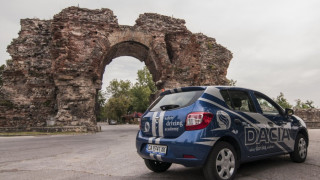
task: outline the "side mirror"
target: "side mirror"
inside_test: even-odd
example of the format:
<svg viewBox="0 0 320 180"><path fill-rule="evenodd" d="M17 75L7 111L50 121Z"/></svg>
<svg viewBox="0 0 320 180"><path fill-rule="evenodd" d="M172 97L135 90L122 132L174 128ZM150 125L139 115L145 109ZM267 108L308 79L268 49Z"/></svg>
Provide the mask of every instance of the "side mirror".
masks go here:
<svg viewBox="0 0 320 180"><path fill-rule="evenodd" d="M285 115L288 116L292 116L294 113L295 112L291 109L287 108L285 110Z"/></svg>

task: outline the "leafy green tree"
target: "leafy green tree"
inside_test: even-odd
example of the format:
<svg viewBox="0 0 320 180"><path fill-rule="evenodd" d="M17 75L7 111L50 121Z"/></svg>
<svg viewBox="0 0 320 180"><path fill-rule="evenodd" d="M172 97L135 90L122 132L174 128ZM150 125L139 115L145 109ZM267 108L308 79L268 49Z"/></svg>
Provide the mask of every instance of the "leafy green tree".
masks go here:
<svg viewBox="0 0 320 180"><path fill-rule="evenodd" d="M297 109L311 109L316 107L312 104L315 103L311 100L307 100L306 102L303 102L299 99L295 100L296 102L296 104L294 108Z"/></svg>
<svg viewBox="0 0 320 180"><path fill-rule="evenodd" d="M101 121L107 119L106 114L104 110L105 102L106 104L106 99L105 95L106 93L100 90L99 90L97 94L97 99L96 103L97 102L96 106L97 116L97 121Z"/></svg>
<svg viewBox="0 0 320 180"><path fill-rule="evenodd" d="M148 87L151 91L153 93L157 91L157 89L153 80L152 76L150 72L146 66L144 66L144 68L140 70L138 70L137 74L138 76L136 85L137 84L141 86L144 86Z"/></svg>
<svg viewBox="0 0 320 180"><path fill-rule="evenodd" d="M106 115L106 118L113 119L119 121L121 120L121 116L129 113L132 108L131 82L129 80L123 81L124 80L117 81L119 80L115 79L113 80L112 80L107 88L107 94L112 97L110 97L105 105L102 110L103 110Z"/></svg>
<svg viewBox="0 0 320 180"><path fill-rule="evenodd" d="M132 107L134 111L139 112L144 112L148 108L150 101L149 103L149 98L152 91L150 90L148 86L142 86L136 85L131 89L132 99Z"/></svg>
<svg viewBox="0 0 320 180"><path fill-rule="evenodd" d="M154 82L152 78L152 76L146 66L141 70L138 70L137 74L138 76L137 81L131 90L132 98L132 102L133 110L137 112L145 112L148 107L150 103L149 96L157 90Z"/></svg>
<svg viewBox="0 0 320 180"><path fill-rule="evenodd" d="M125 96L129 96L129 94L131 87L131 82L128 80L125 81L123 80L118 81L117 79L113 79L109 84L110 85L106 88L107 90L107 94L112 96L113 97Z"/></svg>
<svg viewBox="0 0 320 180"><path fill-rule="evenodd" d="M279 96L277 96L277 99L276 97L275 102L279 104L281 107L285 109L286 108L292 108L292 106L287 100L284 96L284 95L281 91Z"/></svg>
<svg viewBox="0 0 320 180"><path fill-rule="evenodd" d="M114 119L118 121L121 121L121 116L127 114L128 112L128 110L131 104L131 99L128 98L124 96L120 96L118 97L111 97L106 104L104 108L105 112L106 112L106 116L110 119Z"/></svg>
<svg viewBox="0 0 320 180"><path fill-rule="evenodd" d="M107 93L106 93L109 97L108 101L104 104L102 108L100 113L103 117L120 121L121 120L121 116L132 113L133 111L140 112L144 112L148 107L150 102L149 101L150 94L154 93L157 90L154 82L153 81L152 76L146 66L144 68L138 71L137 74L138 75L137 82L132 86L131 82L127 80L125 81L121 80L119 81L115 79L111 81L107 89ZM98 101L99 103L99 96Z"/></svg>

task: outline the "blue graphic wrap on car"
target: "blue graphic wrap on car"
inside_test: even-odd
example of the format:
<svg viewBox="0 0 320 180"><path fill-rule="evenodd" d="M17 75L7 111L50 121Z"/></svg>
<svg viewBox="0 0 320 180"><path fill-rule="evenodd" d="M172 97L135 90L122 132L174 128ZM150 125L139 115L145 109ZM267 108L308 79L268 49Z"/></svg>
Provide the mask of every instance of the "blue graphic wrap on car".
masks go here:
<svg viewBox="0 0 320 180"><path fill-rule="evenodd" d="M292 116L285 115L281 107L264 95L256 91L244 88L221 86L198 86L194 87L185 87L168 90L161 93L159 98L152 103L141 119L141 128L136 137L136 146L138 154L143 158L158 161L181 164L189 167L200 166L204 166L210 153L215 148L217 143L223 141L229 142L237 151L240 163L277 155L294 152L296 139L299 133L307 136L307 131L306 126L302 119L294 115ZM256 99L258 95L270 103L277 111L264 113L261 102Z"/></svg>

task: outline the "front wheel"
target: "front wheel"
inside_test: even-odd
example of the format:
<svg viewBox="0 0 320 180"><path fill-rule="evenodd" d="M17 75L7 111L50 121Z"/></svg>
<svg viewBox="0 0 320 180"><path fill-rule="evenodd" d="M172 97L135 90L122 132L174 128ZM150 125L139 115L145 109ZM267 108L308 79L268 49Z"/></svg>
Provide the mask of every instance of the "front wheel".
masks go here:
<svg viewBox="0 0 320 180"><path fill-rule="evenodd" d="M294 150L290 155L291 160L295 162L301 163L305 161L307 156L307 141L305 136L301 134L298 134L296 139L295 142Z"/></svg>
<svg viewBox="0 0 320 180"><path fill-rule="evenodd" d="M237 155L235 150L233 146L230 144L226 142L219 142L214 148L212 152L211 152L205 165L203 169L205 178L208 180L213 180L211 179L220 180L228 180L233 179L236 173L237 169Z"/></svg>
<svg viewBox="0 0 320 180"><path fill-rule="evenodd" d="M144 159L144 161L146 165L148 168L149 169L153 171L158 173L163 172L164 172L168 169L169 169L172 164L172 163L158 161L146 159Z"/></svg>

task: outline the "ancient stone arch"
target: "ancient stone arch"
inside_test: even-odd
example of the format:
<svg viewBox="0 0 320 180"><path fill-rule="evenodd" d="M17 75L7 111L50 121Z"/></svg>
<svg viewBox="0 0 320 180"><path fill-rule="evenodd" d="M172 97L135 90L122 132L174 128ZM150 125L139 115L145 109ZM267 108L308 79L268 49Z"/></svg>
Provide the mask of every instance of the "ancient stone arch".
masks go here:
<svg viewBox="0 0 320 180"><path fill-rule="evenodd" d="M227 83L226 75L228 66L232 56L231 52L217 43L214 39L201 34L193 34L187 29L183 20L151 13L140 14L134 26L124 26L118 24L117 19L109 9L93 10L71 7L63 10L51 20L27 19L21 20L21 30L18 38L13 40L7 49L13 59L8 64L3 74L4 83L1 89L0 128L7 130L20 128L27 129L47 127L46 120L53 117L56 121L55 125L67 129L71 127L78 127L87 130L96 130L96 122L95 107L97 91L101 88L102 77L106 66L116 57L125 56L132 56L144 62L152 74L158 89L195 85L223 85Z"/></svg>

